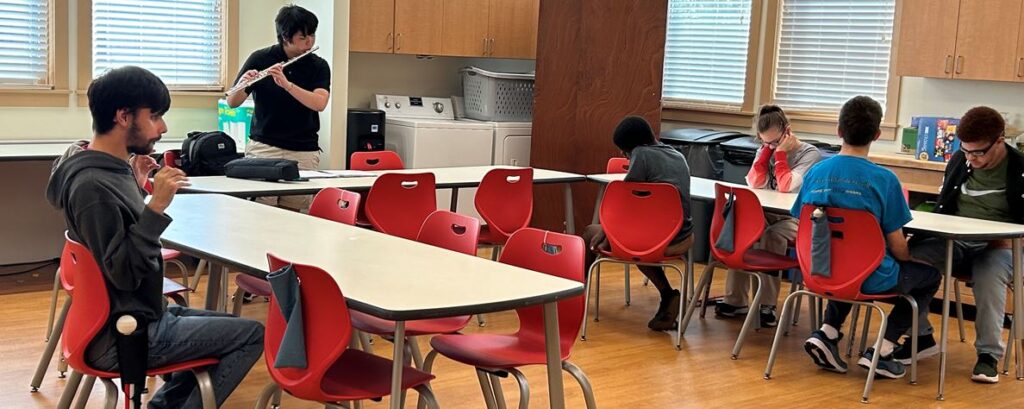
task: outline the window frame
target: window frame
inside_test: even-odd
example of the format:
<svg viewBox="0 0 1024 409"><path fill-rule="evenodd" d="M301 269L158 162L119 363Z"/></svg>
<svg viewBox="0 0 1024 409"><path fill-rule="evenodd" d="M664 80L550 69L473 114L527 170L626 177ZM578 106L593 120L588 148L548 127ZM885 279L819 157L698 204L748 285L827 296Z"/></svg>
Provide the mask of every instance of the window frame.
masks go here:
<svg viewBox="0 0 1024 409"><path fill-rule="evenodd" d="M0 107L56 107L68 105L68 97L71 93L69 86L69 58L68 54L69 34L69 2L74 0L48 0L48 46L47 83L40 86L28 86L0 85Z"/></svg>

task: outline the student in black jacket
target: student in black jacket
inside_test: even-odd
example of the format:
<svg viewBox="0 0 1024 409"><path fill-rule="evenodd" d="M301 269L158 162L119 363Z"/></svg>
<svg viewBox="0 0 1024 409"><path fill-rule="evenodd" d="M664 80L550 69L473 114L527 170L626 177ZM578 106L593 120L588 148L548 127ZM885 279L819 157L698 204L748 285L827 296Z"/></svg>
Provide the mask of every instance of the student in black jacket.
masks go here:
<svg viewBox="0 0 1024 409"><path fill-rule="evenodd" d="M961 149L952 156L946 168L944 181L935 210L939 213L995 221L1024 224L1024 155L1006 142L1004 118L995 110L988 107L974 107L959 120L958 135L961 141ZM954 269L972 273L974 298L977 308L975 347L979 356L973 371L972 380L983 383L998 383L997 365L1006 348L1001 338L1006 302L1006 286L1012 282L1012 253L1010 240L989 241L954 241L953 262ZM912 245L911 251L914 257L931 263L938 268L944 269L947 245L945 239L927 238ZM935 355L938 351L929 323L923 321L920 334L929 334L919 338L919 358ZM908 343L897 351L897 358L910 362L910 347Z"/></svg>
<svg viewBox="0 0 1024 409"><path fill-rule="evenodd" d="M118 317L129 314L148 324L148 367L159 367L174 363L204 358L218 358L219 364L209 369L218 406L225 401L262 353L264 329L260 323L223 314L167 305L162 293L163 273L160 236L172 220L165 212L179 188L188 184L184 172L167 167L159 170L154 178L152 198L146 203L142 186L150 172L158 167L149 154L167 128L162 115L170 108L169 91L161 80L145 69L130 66L111 70L93 81L88 88L89 106L93 121L94 136L86 149L60 160L51 176L46 194L49 202L64 213L70 237L89 248L104 275L110 300L110 319L86 350L86 359L95 369L117 372L119 367L115 322ZM192 373L175 373L149 401L149 408L198 408L203 405Z"/></svg>

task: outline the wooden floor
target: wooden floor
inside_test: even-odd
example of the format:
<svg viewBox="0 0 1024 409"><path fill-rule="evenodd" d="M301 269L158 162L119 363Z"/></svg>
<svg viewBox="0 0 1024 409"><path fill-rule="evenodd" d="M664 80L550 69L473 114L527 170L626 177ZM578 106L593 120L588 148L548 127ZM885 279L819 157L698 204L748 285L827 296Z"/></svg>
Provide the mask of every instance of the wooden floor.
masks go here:
<svg viewBox="0 0 1024 409"><path fill-rule="evenodd" d="M649 331L645 324L656 308L658 297L653 288L641 286L639 274L633 276L632 306L624 307L622 269L608 266L603 274L601 322L591 324L588 341L577 341L571 360L586 372L595 388L599 408L635 408L858 407L865 371L852 364L849 374L840 375L817 370L800 346L809 329L803 320L784 341L772 380L766 381L762 377L774 330L764 330L750 335L739 360L730 360L729 355L741 322L737 320L717 320L710 311L706 320L695 319L684 338L682 352L672 348L668 334ZM41 350L49 296L45 291L0 296L4 312L0 325L0 408L53 408L65 384L52 365L39 392L29 393L29 384ZM921 362L919 385L910 385L904 380L878 380L871 396L873 406L918 408L945 407L1024 407L1024 383L1004 375L998 385L974 384L968 379L975 360L972 326L968 322L968 343L961 343L952 325L946 396L946 402L935 401L938 361L937 357ZM436 379L432 385L443 408L484 408L474 370L439 357L435 369ZM251 408L260 389L270 381L262 358L227 402L225 408ZM532 408L548 408L545 368L531 367L523 370L531 382ZM465 332L510 332L517 326L514 312L488 314L486 327L470 326ZM581 390L571 377L564 376L567 408L584 408ZM268 304L258 301L245 307L244 316L262 321ZM513 379L503 381L510 408L519 402ZM313 408L322 406L284 396L284 408ZM88 408L101 408L102 388L98 383L90 398ZM389 357L391 352L388 342L375 338L375 352ZM365 402L364 408L387 408L387 397L381 402ZM715 289L720 289L725 274L716 274ZM202 291L192 296L193 303L202 300ZM939 317L932 315L932 323L938 326ZM419 340L425 351L426 340Z"/></svg>

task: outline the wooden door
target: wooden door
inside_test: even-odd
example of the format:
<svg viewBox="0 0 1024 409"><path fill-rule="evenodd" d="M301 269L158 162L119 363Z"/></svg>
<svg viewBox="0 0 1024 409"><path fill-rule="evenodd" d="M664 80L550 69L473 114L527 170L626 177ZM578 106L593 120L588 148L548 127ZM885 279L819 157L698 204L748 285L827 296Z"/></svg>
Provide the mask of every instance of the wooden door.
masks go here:
<svg viewBox="0 0 1024 409"><path fill-rule="evenodd" d="M1020 32L1022 0L990 0L986 1L962 0L960 6L956 46L956 58L953 77L963 79L1012 81L1016 78L1017 58L1017 39Z"/></svg>
<svg viewBox="0 0 1024 409"><path fill-rule="evenodd" d="M902 0L899 23L899 42L898 46L896 74L900 76L950 78L954 70L954 65L958 18L960 0Z"/></svg>
<svg viewBox="0 0 1024 409"><path fill-rule="evenodd" d="M539 0L490 0L489 17L489 38L490 44L487 54L492 57L501 58L536 59L537 34L539 7Z"/></svg>
<svg viewBox="0 0 1024 409"><path fill-rule="evenodd" d="M395 0L395 54L439 54L442 50L442 36L443 0Z"/></svg>
<svg viewBox="0 0 1024 409"><path fill-rule="evenodd" d="M349 51L360 52L370 52L389 53L393 51L395 6L395 0L350 0L350 20L349 24L350 40Z"/></svg>
<svg viewBox="0 0 1024 409"><path fill-rule="evenodd" d="M1016 81L1020 81L1024 82L1024 30L1020 30L1017 42L1017 59L1015 69ZM1022 9L1021 22L1024 23L1024 9Z"/></svg>
<svg viewBox="0 0 1024 409"><path fill-rule="evenodd" d="M489 0L443 0L442 47L441 55L474 57L485 56L489 47L488 36Z"/></svg>

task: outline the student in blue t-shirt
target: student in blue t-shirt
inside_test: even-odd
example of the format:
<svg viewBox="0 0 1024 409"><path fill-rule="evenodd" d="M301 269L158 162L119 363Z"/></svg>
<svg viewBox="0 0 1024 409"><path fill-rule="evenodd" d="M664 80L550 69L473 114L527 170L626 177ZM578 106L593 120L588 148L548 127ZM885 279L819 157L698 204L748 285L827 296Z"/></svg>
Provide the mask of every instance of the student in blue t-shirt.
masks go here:
<svg viewBox="0 0 1024 409"><path fill-rule="evenodd" d="M875 164L867 159L871 143L879 137L882 108L877 102L866 96L857 96L846 102L841 109L838 121L838 135L844 141L839 155L816 164L804 177L804 182L791 212L796 218L805 204L869 211L875 215L885 236L888 248L885 256L878 268L863 282L861 290L864 294L898 293L911 295L920 307L919 319L927 320L928 306L940 283L941 276L935 268L912 259L901 228L912 219L898 179L891 171ZM849 303L830 301L827 306L824 324L805 341L805 349L817 365L827 370L842 373L847 372L847 364L840 357L838 345L843 333L839 332L852 307ZM904 365L893 359L893 352L901 336L910 329L912 322L912 309L907 301L900 297L888 317L888 323L882 344L876 374L888 378L899 378L905 375ZM860 367L868 368L875 348L868 348L857 362Z"/></svg>

